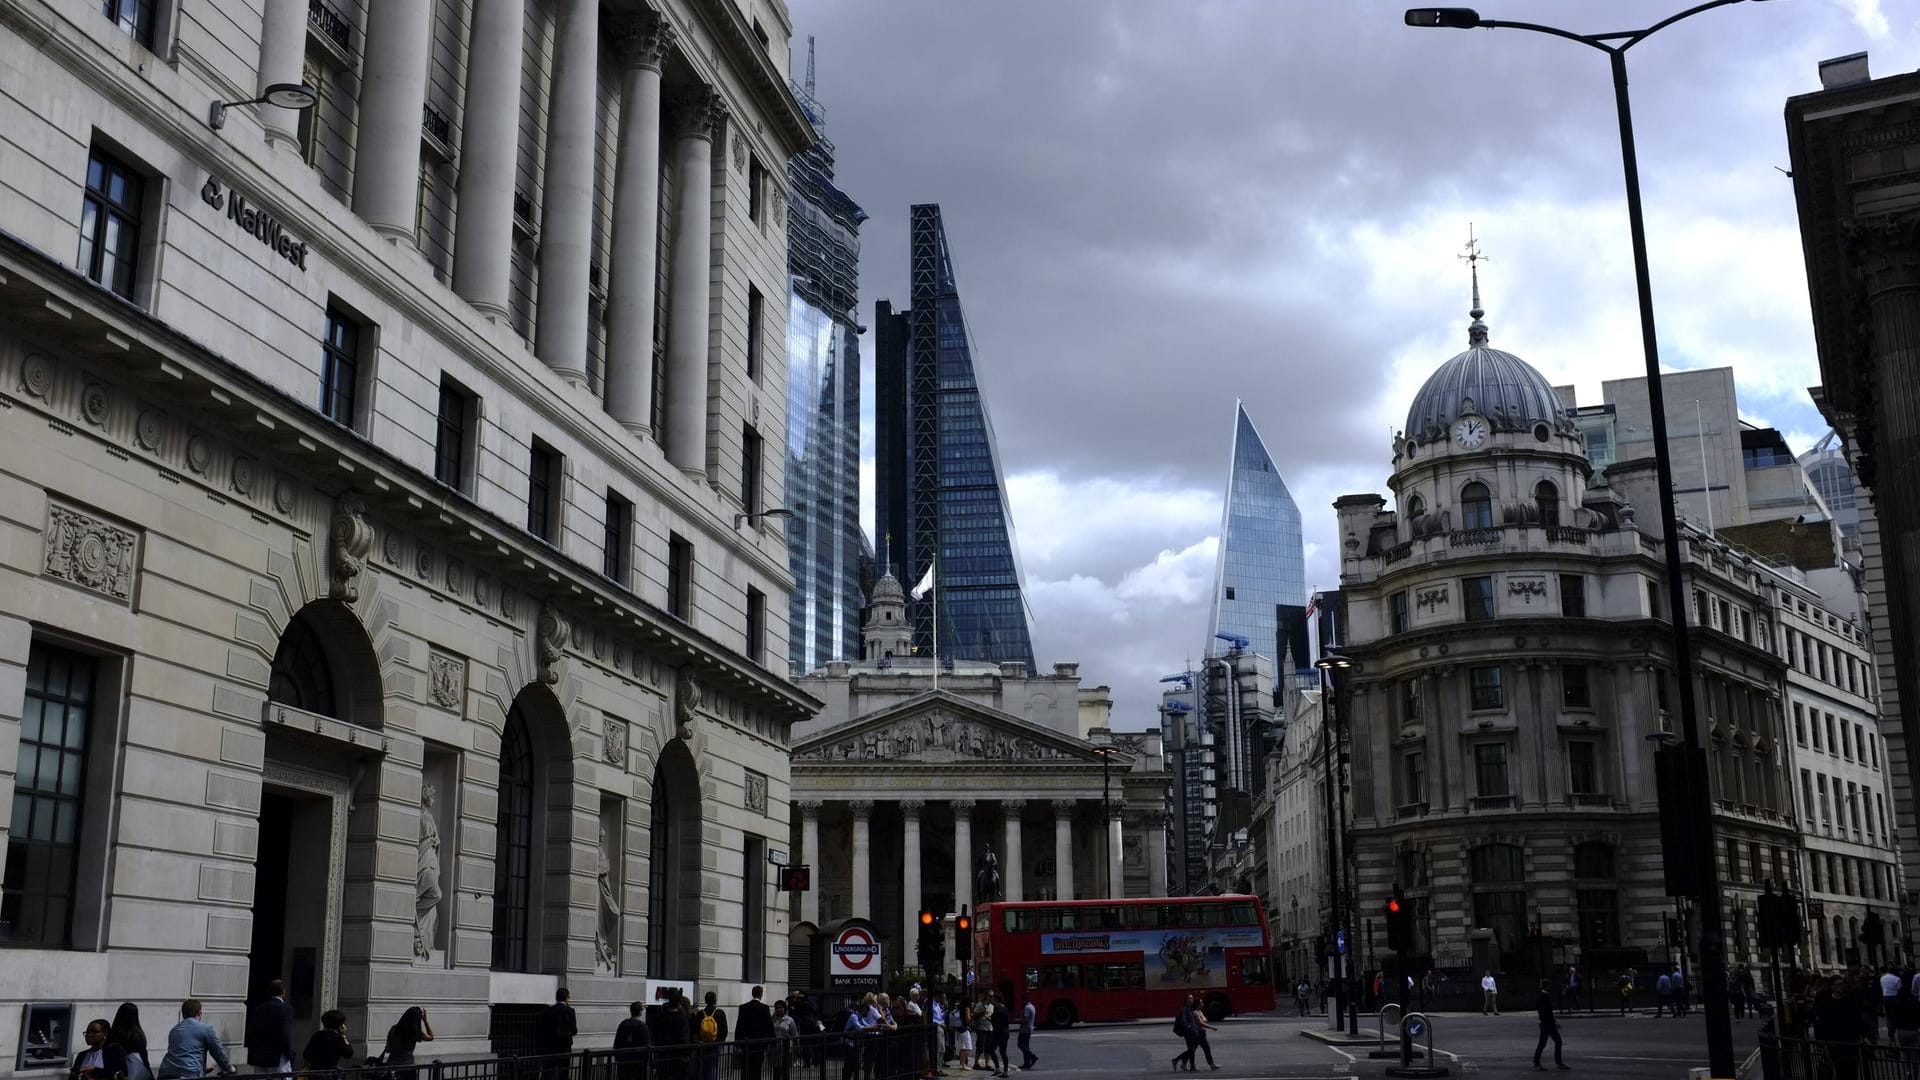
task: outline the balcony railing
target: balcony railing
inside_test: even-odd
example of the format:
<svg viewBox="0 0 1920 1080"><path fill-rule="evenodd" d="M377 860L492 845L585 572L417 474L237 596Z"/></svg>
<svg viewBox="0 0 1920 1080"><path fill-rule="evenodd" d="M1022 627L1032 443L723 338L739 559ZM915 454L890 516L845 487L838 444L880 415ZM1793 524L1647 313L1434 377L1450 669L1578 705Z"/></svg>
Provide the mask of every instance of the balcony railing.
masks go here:
<svg viewBox="0 0 1920 1080"><path fill-rule="evenodd" d="M1395 817L1401 819L1423 817L1428 813L1429 805L1426 801L1420 801L1400 805L1396 808Z"/></svg>
<svg viewBox="0 0 1920 1080"><path fill-rule="evenodd" d="M1494 546L1500 542L1500 532L1496 529L1462 529L1449 532L1448 537L1449 546L1458 547Z"/></svg>
<svg viewBox="0 0 1920 1080"><path fill-rule="evenodd" d="M428 103L422 103L422 130L441 144L450 147L452 142L451 134L452 122L449 117Z"/></svg>
<svg viewBox="0 0 1920 1080"><path fill-rule="evenodd" d="M1498 810L1513 809L1517 803L1515 795L1476 796L1471 799L1471 807L1475 810Z"/></svg>
<svg viewBox="0 0 1920 1080"><path fill-rule="evenodd" d="M1588 530L1567 526L1547 526L1546 531L1546 537L1549 542L1574 544L1584 546L1588 543Z"/></svg>
<svg viewBox="0 0 1920 1080"><path fill-rule="evenodd" d="M1568 806L1578 808L1609 808L1611 804L1611 797L1603 793L1570 793L1567 797Z"/></svg>
<svg viewBox="0 0 1920 1080"><path fill-rule="evenodd" d="M324 0L309 0L309 23L317 32L339 47L342 52L351 54L352 24Z"/></svg>

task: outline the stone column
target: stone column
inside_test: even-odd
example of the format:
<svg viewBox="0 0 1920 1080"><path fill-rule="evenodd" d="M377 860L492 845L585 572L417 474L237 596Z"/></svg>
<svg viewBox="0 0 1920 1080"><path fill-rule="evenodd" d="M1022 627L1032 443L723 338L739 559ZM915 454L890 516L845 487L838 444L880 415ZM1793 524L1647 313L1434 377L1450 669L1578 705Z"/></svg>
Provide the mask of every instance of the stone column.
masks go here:
<svg viewBox="0 0 1920 1080"><path fill-rule="evenodd" d="M822 804L819 800L805 800L798 803L802 817L802 839L800 859L813 867L811 886L801 897L801 919L817 928L819 924L819 897L823 884L824 863L821 858L819 821Z"/></svg>
<svg viewBox="0 0 1920 1080"><path fill-rule="evenodd" d="M909 955L909 942L917 940L919 914L922 896L921 865L921 815L925 805L923 800L911 799L899 803L903 818L903 883L902 894L903 926L901 943L902 957Z"/></svg>
<svg viewBox="0 0 1920 1080"><path fill-rule="evenodd" d="M711 162L714 137L726 114L717 92L705 88L682 108L675 144L676 181L671 269L667 361L669 366L666 452L670 462L696 479L705 480L711 286L712 219Z"/></svg>
<svg viewBox="0 0 1920 1080"><path fill-rule="evenodd" d="M392 239L414 242L420 181L421 142L433 6L416 0L372 0L367 19L363 56L352 209L378 231Z"/></svg>
<svg viewBox="0 0 1920 1080"><path fill-rule="evenodd" d="M1005 854L1002 862L1003 898L1008 901L1024 900L1023 885L1022 815L1025 805L1024 800L1003 800L1002 807L1005 817L1004 846Z"/></svg>
<svg viewBox="0 0 1920 1080"><path fill-rule="evenodd" d="M1107 853L1107 897L1116 899L1125 897L1123 854L1123 804L1117 800L1106 805L1107 829L1106 843Z"/></svg>
<svg viewBox="0 0 1920 1080"><path fill-rule="evenodd" d="M599 0L562 0L558 21L547 128L547 149L538 262L539 272L536 353L543 362L572 383L584 383L587 376L588 312L596 167L598 20Z"/></svg>
<svg viewBox="0 0 1920 1080"><path fill-rule="evenodd" d="M264 95L268 86L279 83L299 83L303 81L308 6L300 0L265 0L262 24L256 96ZM298 112L269 106L258 110L258 115L270 140L277 138L292 144L297 140Z"/></svg>
<svg viewBox="0 0 1920 1080"><path fill-rule="evenodd" d="M1056 899L1070 900L1075 898L1074 887L1072 837L1072 817L1075 805L1074 800L1054 800L1051 804L1055 814Z"/></svg>
<svg viewBox="0 0 1920 1080"><path fill-rule="evenodd" d="M971 836L971 814L975 805L973 800L955 800L952 804L954 815L954 857L955 901L956 909L971 904L973 879Z"/></svg>
<svg viewBox="0 0 1920 1080"><path fill-rule="evenodd" d="M484 315L505 319L509 313L515 182L517 173L525 4L520 0L477 0L473 17L468 70L485 74L468 80L461 135L452 277L455 290Z"/></svg>
<svg viewBox="0 0 1920 1080"><path fill-rule="evenodd" d="M870 819L873 806L873 800L857 800L847 803L852 820L852 850L850 866L850 915L871 919L870 880L871 849L870 834Z"/></svg>
<svg viewBox="0 0 1920 1080"><path fill-rule="evenodd" d="M614 192L609 276L606 405L611 415L629 431L642 436L650 434L654 351L660 164L661 69L674 40L671 26L658 13L621 18L612 29L622 64L622 98Z"/></svg>
<svg viewBox="0 0 1920 1080"><path fill-rule="evenodd" d="M1168 893L1167 858L1167 822L1165 814L1158 814L1153 819L1147 836L1147 856L1149 876L1149 894L1154 897L1165 897Z"/></svg>

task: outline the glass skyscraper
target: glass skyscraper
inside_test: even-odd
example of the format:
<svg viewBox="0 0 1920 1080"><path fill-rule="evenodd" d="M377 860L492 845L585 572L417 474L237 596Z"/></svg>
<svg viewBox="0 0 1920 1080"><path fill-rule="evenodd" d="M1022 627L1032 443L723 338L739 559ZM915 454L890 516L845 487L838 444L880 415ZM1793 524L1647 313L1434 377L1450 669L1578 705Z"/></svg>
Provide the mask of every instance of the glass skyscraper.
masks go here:
<svg viewBox="0 0 1920 1080"><path fill-rule="evenodd" d="M1294 669L1311 668L1306 629L1303 533L1300 513L1285 483L1242 404L1236 400L1233 441L1205 654L1220 655L1233 646L1215 635L1230 634L1248 639L1250 651L1270 657L1284 682L1283 661Z"/></svg>
<svg viewBox="0 0 1920 1080"><path fill-rule="evenodd" d="M786 350L787 357L786 500L794 515L786 526L790 566L795 582L789 608L789 662L797 672L811 671L832 660L859 656L860 613L865 602L859 579L863 538L859 527L860 361L857 326L859 227L868 215L833 183L834 147L823 135L824 117L809 81L793 88L818 137L816 144L789 161L789 257L790 287Z"/></svg>
<svg viewBox="0 0 1920 1080"><path fill-rule="evenodd" d="M964 316L938 204L918 204L910 207L910 308L896 312L888 301L877 302L875 326L876 454L876 542L888 555L900 580L911 589L938 553L939 647L942 658L1024 663L1033 671L1034 657L1011 516L991 424L979 389L972 342ZM910 603L915 655L932 655L934 605L924 600Z"/></svg>

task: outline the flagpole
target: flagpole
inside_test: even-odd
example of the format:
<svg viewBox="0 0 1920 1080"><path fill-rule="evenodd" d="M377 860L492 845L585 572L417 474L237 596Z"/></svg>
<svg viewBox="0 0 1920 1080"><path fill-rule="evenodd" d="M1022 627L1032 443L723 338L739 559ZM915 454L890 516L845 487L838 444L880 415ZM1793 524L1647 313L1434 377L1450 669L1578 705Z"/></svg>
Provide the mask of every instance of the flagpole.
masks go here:
<svg viewBox="0 0 1920 1080"><path fill-rule="evenodd" d="M932 558L931 565L930 590L932 594L933 638L933 690L937 692L939 688L940 669L939 640L939 625L938 604L939 590L937 580L937 554Z"/></svg>

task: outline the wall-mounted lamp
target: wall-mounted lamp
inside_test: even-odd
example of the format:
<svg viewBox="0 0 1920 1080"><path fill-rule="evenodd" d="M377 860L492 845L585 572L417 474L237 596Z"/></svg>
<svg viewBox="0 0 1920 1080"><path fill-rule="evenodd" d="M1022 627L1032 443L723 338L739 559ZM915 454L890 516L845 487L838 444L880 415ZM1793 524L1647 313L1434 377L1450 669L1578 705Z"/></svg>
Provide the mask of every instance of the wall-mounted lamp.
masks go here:
<svg viewBox="0 0 1920 1080"><path fill-rule="evenodd" d="M739 513L734 516L734 528L738 530L745 522L770 518L790 518L795 514L792 510L784 508L773 508L757 513Z"/></svg>
<svg viewBox="0 0 1920 1080"><path fill-rule="evenodd" d="M311 109L317 102L317 90L303 83L278 83L269 85L260 97L243 101L230 102L217 100L211 105L208 117L209 126L214 130L221 130L225 124L227 110L232 107L263 103L296 111Z"/></svg>

